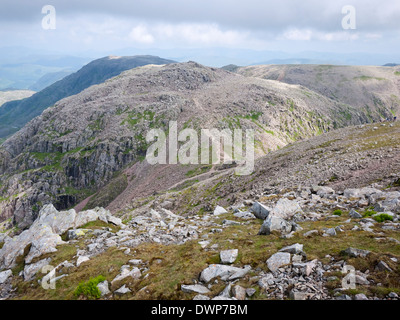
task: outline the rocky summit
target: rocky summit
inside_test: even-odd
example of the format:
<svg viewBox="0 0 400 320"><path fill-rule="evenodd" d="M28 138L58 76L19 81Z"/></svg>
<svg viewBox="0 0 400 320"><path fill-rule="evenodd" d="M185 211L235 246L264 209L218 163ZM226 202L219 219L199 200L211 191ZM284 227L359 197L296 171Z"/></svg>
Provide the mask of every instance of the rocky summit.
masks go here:
<svg viewBox="0 0 400 320"><path fill-rule="evenodd" d="M240 300L399 300L400 289L400 123L393 118L399 113L399 105L387 90L396 96L399 84L393 74L397 67L374 68L280 67L260 66L237 68L232 72L188 62L163 65L147 65L125 71L116 76L56 102L0 145L0 299L78 299ZM168 131L170 121L175 121L179 130L190 128L198 132L201 128L234 129L254 129L256 162L250 175L236 175L235 168L240 164L149 164L146 159L146 133L153 128ZM360 94L367 91L363 101L369 105L375 98L376 106L367 108L348 96L338 78L351 82L345 87ZM311 81L324 70L323 82ZM324 90L330 81L336 92Z"/></svg>

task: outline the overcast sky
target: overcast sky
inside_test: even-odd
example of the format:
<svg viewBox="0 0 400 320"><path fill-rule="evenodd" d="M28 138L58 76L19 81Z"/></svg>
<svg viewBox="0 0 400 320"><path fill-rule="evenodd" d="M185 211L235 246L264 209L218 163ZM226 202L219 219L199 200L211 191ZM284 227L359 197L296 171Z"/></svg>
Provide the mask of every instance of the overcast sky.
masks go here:
<svg viewBox="0 0 400 320"><path fill-rule="evenodd" d="M220 0L117 0L107 1L85 0L0 0L0 47L9 46L24 46L34 48L40 48L72 54L83 54L87 52L115 52L123 48L211 48L216 47L227 48L297 52L309 50L347 53L360 51L372 53L400 53L400 0L273 0L248 0L244 1ZM43 5L52 5L56 10L56 30L45 30L42 26L42 20L45 16L42 12ZM345 30L342 26L342 19L347 15L342 13L342 8L346 5L354 6L356 15L356 29Z"/></svg>

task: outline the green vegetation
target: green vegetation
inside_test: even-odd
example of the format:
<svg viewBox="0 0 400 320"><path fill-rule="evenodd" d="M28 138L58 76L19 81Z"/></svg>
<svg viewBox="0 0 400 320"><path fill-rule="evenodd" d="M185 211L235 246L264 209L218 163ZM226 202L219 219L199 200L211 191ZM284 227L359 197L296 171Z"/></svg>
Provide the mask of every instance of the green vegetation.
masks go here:
<svg viewBox="0 0 400 320"><path fill-rule="evenodd" d="M363 217L369 217L375 215L377 212L371 209L368 209L364 212Z"/></svg>
<svg viewBox="0 0 400 320"><path fill-rule="evenodd" d="M98 299L101 297L101 293L97 286L100 282L106 281L105 277L100 275L87 281L88 282L81 282L78 286L74 292L75 297L79 297L83 296L88 299Z"/></svg>
<svg viewBox="0 0 400 320"><path fill-rule="evenodd" d="M377 222L381 223L385 221L393 221L393 217L387 214L384 213L373 217Z"/></svg>
<svg viewBox="0 0 400 320"><path fill-rule="evenodd" d="M400 76L400 72L399 71L395 71L394 73L396 76Z"/></svg>
<svg viewBox="0 0 400 320"><path fill-rule="evenodd" d="M333 215L340 216L343 214L342 210L338 209L333 211Z"/></svg>

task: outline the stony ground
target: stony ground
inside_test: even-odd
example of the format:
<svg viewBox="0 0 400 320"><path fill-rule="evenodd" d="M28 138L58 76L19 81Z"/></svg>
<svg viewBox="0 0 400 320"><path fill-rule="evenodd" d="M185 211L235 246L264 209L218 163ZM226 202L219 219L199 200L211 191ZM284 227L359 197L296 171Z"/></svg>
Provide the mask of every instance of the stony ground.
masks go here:
<svg viewBox="0 0 400 320"><path fill-rule="evenodd" d="M348 299L397 299L400 292L400 225L399 220L400 192L392 191L388 192L373 188L347 189L342 192L336 192L328 187L316 187L290 191L280 194L260 194L257 201L249 199L238 205L227 209L217 206L213 211L187 217L178 216L168 209L170 202L157 206L145 206L131 212L121 220L108 215L108 223L97 220L67 231L60 228L65 243L57 245L57 251L45 253L29 263L20 258L14 267L0 273L2 284L2 297L12 299L180 299ZM47 263L55 267L56 289L43 289L39 282L45 281L40 270ZM76 291L80 284L93 280L99 294ZM353 271L352 278L347 278L346 268ZM378 220L385 211L387 221Z"/></svg>

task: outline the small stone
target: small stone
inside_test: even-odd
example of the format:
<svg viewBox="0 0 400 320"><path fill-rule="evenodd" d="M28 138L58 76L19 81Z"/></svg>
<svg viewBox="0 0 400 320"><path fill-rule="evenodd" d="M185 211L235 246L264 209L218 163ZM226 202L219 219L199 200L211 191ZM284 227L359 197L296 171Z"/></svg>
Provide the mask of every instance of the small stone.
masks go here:
<svg viewBox="0 0 400 320"><path fill-rule="evenodd" d="M301 244L296 243L296 244L289 246L287 246L279 250L279 252L285 252L298 255L304 253L303 250L303 245Z"/></svg>
<svg viewBox="0 0 400 320"><path fill-rule="evenodd" d="M395 299L399 298L397 294L394 292L392 292L388 294L389 299L390 298L394 298Z"/></svg>
<svg viewBox="0 0 400 320"><path fill-rule="evenodd" d="M335 228L328 228L330 229L326 229L324 235L325 237L325 235L328 236L336 236L337 234Z"/></svg>
<svg viewBox="0 0 400 320"><path fill-rule="evenodd" d="M352 218L357 219L361 219L362 217L362 215L358 213L358 212L353 209L351 209L349 213L349 216Z"/></svg>
<svg viewBox="0 0 400 320"><path fill-rule="evenodd" d="M256 292L256 289L252 288L247 288L246 290L246 294L248 297L252 297Z"/></svg>
<svg viewBox="0 0 400 320"><path fill-rule="evenodd" d="M290 299L293 300L307 300L309 296L309 293L302 292L298 292L293 290L290 293Z"/></svg>
<svg viewBox="0 0 400 320"><path fill-rule="evenodd" d="M380 271L385 271L390 272L394 271L383 261L380 261L377 265L375 269L375 270Z"/></svg>
<svg viewBox="0 0 400 320"><path fill-rule="evenodd" d="M232 293L234 297L238 300L245 300L246 296L246 289L238 285L235 285L232 289Z"/></svg>
<svg viewBox="0 0 400 320"><path fill-rule="evenodd" d="M197 285L181 285L181 290L186 293L193 293L205 294L210 292L211 291L204 286L199 284L195 284Z"/></svg>
<svg viewBox="0 0 400 320"><path fill-rule="evenodd" d="M12 276L12 271L10 270L5 270L7 271L0 272L0 284L1 284L5 283L8 279L8 278Z"/></svg>
<svg viewBox="0 0 400 320"><path fill-rule="evenodd" d="M355 296L355 300L369 300L365 294L356 294Z"/></svg>
<svg viewBox="0 0 400 320"><path fill-rule="evenodd" d="M228 211L222 207L221 206L217 206L214 211L214 213L213 211L214 215L219 215L228 213Z"/></svg>
<svg viewBox="0 0 400 320"><path fill-rule="evenodd" d="M83 263L90 260L89 257L85 256L79 256L76 263L77 267L78 267Z"/></svg>
<svg viewBox="0 0 400 320"><path fill-rule="evenodd" d="M370 251L369 251L350 247L345 250L341 252L345 254L346 254L351 257L361 257L365 258L366 256L370 254Z"/></svg>
<svg viewBox="0 0 400 320"><path fill-rule="evenodd" d="M194 300L211 300L210 297L200 294L196 295L193 299Z"/></svg>
<svg viewBox="0 0 400 320"><path fill-rule="evenodd" d="M123 286L114 292L114 294L121 295L123 295L127 293L130 293L131 291L130 289L125 286L127 285L123 285Z"/></svg>
<svg viewBox="0 0 400 320"><path fill-rule="evenodd" d="M310 231L309 231L303 234L304 237L310 237L314 235L317 235L318 234L318 230L312 230Z"/></svg>

